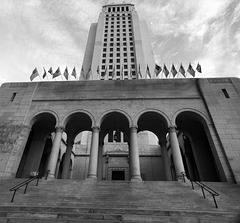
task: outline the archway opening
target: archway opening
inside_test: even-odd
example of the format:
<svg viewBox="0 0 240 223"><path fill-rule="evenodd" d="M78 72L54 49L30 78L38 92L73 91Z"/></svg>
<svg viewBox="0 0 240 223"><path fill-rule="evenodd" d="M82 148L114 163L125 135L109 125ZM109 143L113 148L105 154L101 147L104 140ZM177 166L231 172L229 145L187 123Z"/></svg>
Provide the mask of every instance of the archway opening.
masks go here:
<svg viewBox="0 0 240 223"><path fill-rule="evenodd" d="M100 138L98 166L98 179L109 180L130 180L129 157L129 122L127 118L122 114L118 112L113 112L104 116L101 123L100 130Z"/></svg>
<svg viewBox="0 0 240 223"><path fill-rule="evenodd" d="M165 147L161 148L162 143L166 144L167 122L163 116L155 112L146 112L139 117L138 122L138 142L140 161L141 175L143 180L150 181L161 181L166 180L165 168L163 159L162 150L163 148L166 149ZM169 159L168 157L164 157L164 159ZM168 168L170 172L170 165Z"/></svg>
<svg viewBox="0 0 240 223"><path fill-rule="evenodd" d="M20 162L16 176L18 178L28 178L32 172L37 172L42 176L46 173L49 156L51 152L52 144L52 133L55 129L56 121L55 117L49 113L42 113L33 118L34 122L32 126L32 129L30 133Z"/></svg>
<svg viewBox="0 0 240 223"><path fill-rule="evenodd" d="M88 114L81 112L77 112L68 116L65 121L65 130L66 134L65 147L61 148L59 157L58 168L58 178L70 179L77 180L82 180L86 179L88 171L88 165L89 161L91 140L92 134L91 130L92 124L92 120Z"/></svg>
<svg viewBox="0 0 240 223"><path fill-rule="evenodd" d="M181 149L184 166L186 172L189 177L194 180L207 181L219 181L219 174L217 168L215 159L218 157L214 157L213 152L214 148L212 148L209 142L209 137L211 137L208 131L206 122L203 118L194 112L187 111L179 114L176 119L176 123L178 130L178 136L179 144Z"/></svg>

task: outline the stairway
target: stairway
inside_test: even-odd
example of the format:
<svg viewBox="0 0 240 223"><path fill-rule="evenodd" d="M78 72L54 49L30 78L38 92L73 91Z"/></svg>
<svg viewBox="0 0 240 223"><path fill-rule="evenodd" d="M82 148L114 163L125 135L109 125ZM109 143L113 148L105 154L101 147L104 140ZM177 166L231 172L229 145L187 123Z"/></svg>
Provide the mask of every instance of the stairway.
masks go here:
<svg viewBox="0 0 240 223"><path fill-rule="evenodd" d="M199 189L193 191L189 183L177 182L150 181L140 182L118 181L87 181L59 180L40 180L37 188L33 181L28 188L27 194L23 194L23 188L18 191L13 203L10 202L13 192L9 192L9 188L22 181L20 178L13 180L2 180L0 183L0 223L18 223L41 222L46 223L51 222L55 223L90 222L102 222L106 223L111 222L166 222L208 223L216 222L220 223L231 222L240 222L240 186L227 183L205 183L220 193L220 197L216 197L219 208L216 209L213 201L211 195L207 194L207 199L203 198Z"/></svg>

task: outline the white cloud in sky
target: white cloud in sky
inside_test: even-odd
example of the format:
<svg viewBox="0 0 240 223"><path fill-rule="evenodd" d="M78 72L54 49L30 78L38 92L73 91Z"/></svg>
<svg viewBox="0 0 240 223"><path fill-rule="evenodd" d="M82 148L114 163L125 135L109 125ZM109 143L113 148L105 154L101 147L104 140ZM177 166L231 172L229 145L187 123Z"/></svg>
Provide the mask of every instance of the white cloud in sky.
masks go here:
<svg viewBox="0 0 240 223"><path fill-rule="evenodd" d="M63 70L67 65L70 71L75 65L79 74L86 45L88 33L91 23L97 22L101 8L105 1L89 0L13 0L2 0L0 6L0 65L1 69L0 76L0 81L29 81L29 77L33 69L37 67L42 74L42 67L57 69L58 65ZM140 18L146 20L149 27L153 49L156 61L160 65L166 64L170 70L170 64L174 63L178 69L181 62L186 68L190 61L195 67L198 62L202 65L203 74L196 77L240 76L240 4L239 0L200 0L196 1L188 0L134 0L133 2ZM108 1L109 4L114 1Z"/></svg>

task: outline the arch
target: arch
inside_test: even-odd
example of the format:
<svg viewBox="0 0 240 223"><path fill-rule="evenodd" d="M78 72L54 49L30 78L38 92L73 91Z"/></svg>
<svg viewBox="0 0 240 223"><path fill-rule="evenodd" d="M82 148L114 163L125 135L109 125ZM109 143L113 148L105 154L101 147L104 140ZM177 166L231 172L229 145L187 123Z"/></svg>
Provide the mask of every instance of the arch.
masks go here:
<svg viewBox="0 0 240 223"><path fill-rule="evenodd" d="M129 124L129 128L133 125L133 121L129 114L126 112L122 110L118 109L110 109L101 114L99 118L98 118L96 122L96 126L101 126L102 123L107 116L112 113L119 113L123 115L127 118Z"/></svg>
<svg viewBox="0 0 240 223"><path fill-rule="evenodd" d="M138 127L138 131L144 131L144 130L153 132L159 139L161 134L162 136L162 132L164 132L166 133L168 128L170 125L170 120L166 114L158 110L154 109L147 109L143 110L137 114L135 122Z"/></svg>
<svg viewBox="0 0 240 223"><path fill-rule="evenodd" d="M78 110L74 110L66 114L63 119L61 123L64 128L71 117L73 115L77 113L83 113L87 115L88 115L92 122L92 124L91 128L95 125L95 121L96 122L94 117L92 113L86 110L82 109L76 109Z"/></svg>
<svg viewBox="0 0 240 223"><path fill-rule="evenodd" d="M211 122L207 116L207 115L200 111L196 109L188 108L183 108L178 110L174 113L174 114L171 120L171 124L174 126L176 126L176 120L178 115L184 112L191 112L196 114L198 118L202 123L204 126L207 125L211 124Z"/></svg>
<svg viewBox="0 0 240 223"><path fill-rule="evenodd" d="M157 109L149 108L147 109L141 110L134 118L134 125L138 126L137 125L137 123L141 115L148 112L153 112L157 113L162 116L163 116L163 117L165 120L169 128L170 126L170 120L168 116L163 112Z"/></svg>
<svg viewBox="0 0 240 223"><path fill-rule="evenodd" d="M49 114L53 116L54 116L56 123L55 127L56 126L59 126L59 115L54 111L46 109L39 111L29 116L25 123L30 127L32 127L35 122L43 115L45 114Z"/></svg>

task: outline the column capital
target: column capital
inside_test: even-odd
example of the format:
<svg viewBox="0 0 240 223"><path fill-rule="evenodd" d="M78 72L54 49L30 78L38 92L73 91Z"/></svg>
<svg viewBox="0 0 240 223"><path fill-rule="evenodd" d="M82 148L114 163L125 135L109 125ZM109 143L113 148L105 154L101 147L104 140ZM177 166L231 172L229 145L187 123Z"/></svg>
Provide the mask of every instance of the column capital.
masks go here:
<svg viewBox="0 0 240 223"><path fill-rule="evenodd" d="M100 128L97 126L93 126L92 128L92 132L95 133L96 133L100 131Z"/></svg>
<svg viewBox="0 0 240 223"><path fill-rule="evenodd" d="M64 127L62 126L57 126L55 128L57 133L58 132L63 132L64 131Z"/></svg>
<svg viewBox="0 0 240 223"><path fill-rule="evenodd" d="M138 126L134 126L134 125L130 127L130 132L137 132Z"/></svg>
<svg viewBox="0 0 240 223"><path fill-rule="evenodd" d="M169 132L176 132L176 128L177 128L174 124L173 126L169 126L168 130L169 128Z"/></svg>

